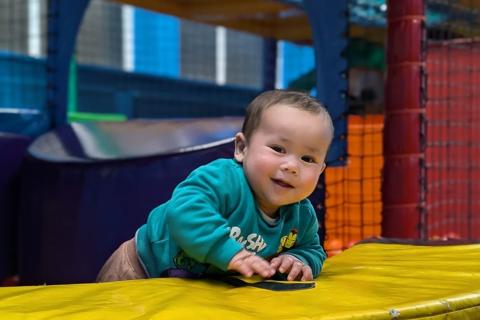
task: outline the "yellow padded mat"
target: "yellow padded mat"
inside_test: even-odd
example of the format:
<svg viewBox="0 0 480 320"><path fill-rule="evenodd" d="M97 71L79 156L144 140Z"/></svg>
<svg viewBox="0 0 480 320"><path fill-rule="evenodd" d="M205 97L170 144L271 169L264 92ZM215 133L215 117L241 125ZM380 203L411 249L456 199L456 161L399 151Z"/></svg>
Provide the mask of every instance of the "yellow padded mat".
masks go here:
<svg viewBox="0 0 480 320"><path fill-rule="evenodd" d="M418 246L394 244L367 243L358 245L328 260L321 275L316 281L313 289L286 291L274 291L253 287L234 287L228 284L207 280L169 279L155 279L96 284L55 285L0 288L0 319L83 319L87 320L106 319L314 319L480 319L480 244L440 246Z"/></svg>

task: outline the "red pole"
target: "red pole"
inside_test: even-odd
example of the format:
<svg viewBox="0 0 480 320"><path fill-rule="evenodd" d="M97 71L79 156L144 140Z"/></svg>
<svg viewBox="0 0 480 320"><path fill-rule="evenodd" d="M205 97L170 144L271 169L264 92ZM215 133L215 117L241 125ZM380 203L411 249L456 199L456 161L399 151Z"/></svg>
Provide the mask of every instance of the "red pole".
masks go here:
<svg viewBox="0 0 480 320"><path fill-rule="evenodd" d="M384 166L382 192L383 209L382 214L382 236L392 238L416 239L423 238L422 228L424 193L422 186L424 173L423 166L423 155L422 138L424 134L423 118L424 110L424 97L422 91L424 87L424 60L422 49L424 42L424 0L388 0L388 11L387 70L385 100L384 153Z"/></svg>

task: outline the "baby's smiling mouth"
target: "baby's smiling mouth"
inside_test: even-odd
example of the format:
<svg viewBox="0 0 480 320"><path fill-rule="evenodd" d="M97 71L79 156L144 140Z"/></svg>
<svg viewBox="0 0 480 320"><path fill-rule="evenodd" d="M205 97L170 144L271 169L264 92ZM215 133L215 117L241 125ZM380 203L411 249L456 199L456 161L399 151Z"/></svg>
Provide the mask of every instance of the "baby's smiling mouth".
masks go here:
<svg viewBox="0 0 480 320"><path fill-rule="evenodd" d="M279 179L271 178L272 181L276 184L284 188L293 188L293 186L288 183L284 181Z"/></svg>

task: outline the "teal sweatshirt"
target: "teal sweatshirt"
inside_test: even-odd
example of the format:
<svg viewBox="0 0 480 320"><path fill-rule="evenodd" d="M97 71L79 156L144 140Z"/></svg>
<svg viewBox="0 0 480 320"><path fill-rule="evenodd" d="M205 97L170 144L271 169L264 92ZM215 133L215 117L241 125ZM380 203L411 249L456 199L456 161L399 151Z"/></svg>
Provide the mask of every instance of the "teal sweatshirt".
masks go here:
<svg viewBox="0 0 480 320"><path fill-rule="evenodd" d="M279 208L279 218L274 225L270 224L262 217L241 165L232 159L219 159L198 168L176 187L170 200L152 210L145 225L139 228L136 235L137 254L149 277L160 277L169 269L181 269L197 274L225 272L231 259L243 248L267 259L286 252L300 259L311 267L314 278L320 273L326 255L320 244L317 233L318 225L314 209L308 199Z"/></svg>

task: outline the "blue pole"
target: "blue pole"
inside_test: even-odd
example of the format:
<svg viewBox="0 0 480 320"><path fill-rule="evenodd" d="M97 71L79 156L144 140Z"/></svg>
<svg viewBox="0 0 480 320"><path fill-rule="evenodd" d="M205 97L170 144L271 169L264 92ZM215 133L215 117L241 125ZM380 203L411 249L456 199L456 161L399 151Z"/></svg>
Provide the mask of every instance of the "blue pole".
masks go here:
<svg viewBox="0 0 480 320"><path fill-rule="evenodd" d="M347 109L346 96L348 86L346 74L347 66L346 59L341 56L347 45L347 41L345 37L347 25L347 0L302 0L310 23L312 34L312 39L315 53L317 98L325 104L333 120L335 131L334 138L325 162L330 166L340 166L345 164L347 153L346 137L347 131L346 113ZM323 245L326 234L325 216L326 212L325 207L326 192L325 187L325 173L320 178L316 189L310 198L315 199L314 203L319 224L318 234Z"/></svg>
<svg viewBox="0 0 480 320"><path fill-rule="evenodd" d="M332 117L335 128L335 135L327 157L327 162L329 166L340 166L345 164L347 153L347 145L346 141L347 131L347 123L346 119L347 105L346 97L347 93L348 85L346 73L347 71L347 60L341 56L347 45L346 33L348 22L347 20L348 0L337 0L333 1L319 0L302 0L306 10L312 31L312 38L315 52L316 70L316 80L317 98L326 105Z"/></svg>
<svg viewBox="0 0 480 320"><path fill-rule="evenodd" d="M68 87L69 85L69 70L72 54L75 47L76 38L80 25L90 0L76 0L72 1L58 0L50 0L48 4L48 39L47 62L47 112L49 112L52 127L57 127L67 123Z"/></svg>
<svg viewBox="0 0 480 320"><path fill-rule="evenodd" d="M275 88L276 70L277 45L277 40L271 38L263 39L263 65L262 86L264 90L270 90Z"/></svg>

